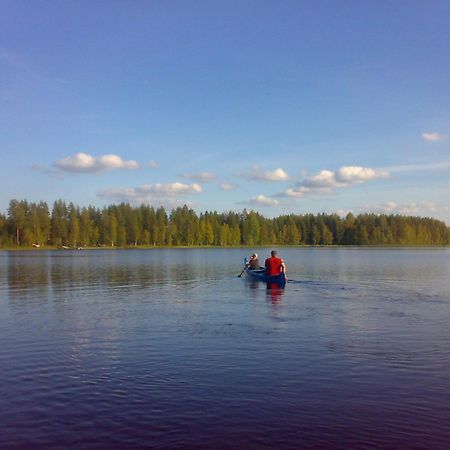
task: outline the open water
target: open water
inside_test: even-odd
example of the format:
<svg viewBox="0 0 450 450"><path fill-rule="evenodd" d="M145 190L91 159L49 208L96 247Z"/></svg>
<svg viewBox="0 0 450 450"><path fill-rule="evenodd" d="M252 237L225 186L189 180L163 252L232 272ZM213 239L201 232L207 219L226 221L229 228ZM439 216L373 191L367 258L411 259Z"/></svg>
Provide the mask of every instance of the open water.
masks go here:
<svg viewBox="0 0 450 450"><path fill-rule="evenodd" d="M237 277L243 261L254 249L194 249L0 252L0 449L218 448L448 448L450 440L450 249L348 248L279 249L286 262L290 279L284 290ZM257 249L262 257L271 249Z"/></svg>

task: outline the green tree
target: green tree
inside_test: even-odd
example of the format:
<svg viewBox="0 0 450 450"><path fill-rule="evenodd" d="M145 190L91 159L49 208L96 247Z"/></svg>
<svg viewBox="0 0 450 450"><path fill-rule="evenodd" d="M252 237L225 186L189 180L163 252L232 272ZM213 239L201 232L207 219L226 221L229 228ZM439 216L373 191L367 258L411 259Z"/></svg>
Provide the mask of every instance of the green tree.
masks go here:
<svg viewBox="0 0 450 450"><path fill-rule="evenodd" d="M323 245L332 245L333 243L333 234L328 227L324 221L320 221L320 243Z"/></svg>
<svg viewBox="0 0 450 450"><path fill-rule="evenodd" d="M21 235L25 228L28 209L28 203L25 201L19 201L14 199L10 201L8 211L8 219L11 229L14 230L16 246L21 246Z"/></svg>
<svg viewBox="0 0 450 450"><path fill-rule="evenodd" d="M93 236L93 224L91 220L89 210L86 208L82 208L80 216L80 242L82 246L87 246L91 245Z"/></svg>
<svg viewBox="0 0 450 450"><path fill-rule="evenodd" d="M357 223L353 241L358 245L367 245L369 242L369 235L366 227L364 223L358 222L360 223Z"/></svg>
<svg viewBox="0 0 450 450"><path fill-rule="evenodd" d="M0 213L0 246L3 246L8 245L8 238L7 219L4 215Z"/></svg>
<svg viewBox="0 0 450 450"><path fill-rule="evenodd" d="M51 233L51 226L49 210L48 206L46 202L40 201L36 208L36 210L38 227L37 242L40 246L46 245L50 239Z"/></svg>
<svg viewBox="0 0 450 450"><path fill-rule="evenodd" d="M65 245L68 240L68 212L66 203L61 199L54 202L51 215L51 222L52 240L55 245Z"/></svg>
<svg viewBox="0 0 450 450"><path fill-rule="evenodd" d="M248 214L245 210L243 215L242 230L242 236L244 245L255 246L260 244L260 228L259 215L255 212L251 210Z"/></svg>
<svg viewBox="0 0 450 450"><path fill-rule="evenodd" d="M165 209L161 205L156 211L155 239L156 245L161 246L166 245L166 238L168 223L168 218Z"/></svg>
<svg viewBox="0 0 450 450"><path fill-rule="evenodd" d="M355 217L352 213L348 213L344 221L343 228L343 244L351 245L356 243L355 242L356 219Z"/></svg>
<svg viewBox="0 0 450 450"><path fill-rule="evenodd" d="M227 223L223 223L221 226L220 233L220 244L221 246L225 246L229 245L230 239L230 228L228 224Z"/></svg>
<svg viewBox="0 0 450 450"><path fill-rule="evenodd" d="M449 227L443 222L435 219L395 215L360 214L356 217L350 213L343 220L335 214L301 215L290 214L268 219L253 211L219 213L215 211L198 215L186 205L172 210L169 217L163 207L156 209L145 204L135 207L125 203L105 207L101 210L92 206L81 208L71 203L68 207L63 200L54 201L51 216L46 202L33 203L12 199L9 204L7 218L0 213L0 245L10 245L14 242L16 246L45 245L50 241L56 245L135 245L184 245L188 246L205 245L236 246L244 244L250 246L278 244L296 245L304 243L325 245L336 244L353 245L358 244L371 245L388 244L411 245L448 245L450 241Z"/></svg>
<svg viewBox="0 0 450 450"><path fill-rule="evenodd" d="M118 222L116 217L114 213L110 213L109 217L108 218L108 232L109 242L112 247L114 246L118 238Z"/></svg>
<svg viewBox="0 0 450 450"><path fill-rule="evenodd" d="M76 247L80 239L80 229L79 210L71 203L68 208L69 222L69 228L68 239L71 246Z"/></svg>

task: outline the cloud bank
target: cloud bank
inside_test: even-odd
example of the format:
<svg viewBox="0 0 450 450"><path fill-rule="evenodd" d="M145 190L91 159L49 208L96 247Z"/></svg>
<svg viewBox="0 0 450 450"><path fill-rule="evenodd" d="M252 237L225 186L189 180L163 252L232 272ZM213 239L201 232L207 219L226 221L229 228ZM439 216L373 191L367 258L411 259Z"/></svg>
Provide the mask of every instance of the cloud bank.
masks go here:
<svg viewBox="0 0 450 450"><path fill-rule="evenodd" d="M120 201L129 202L136 204L140 204L145 203L171 206L190 203L179 199L192 194L197 194L202 192L202 188L198 183L190 184L186 184L175 182L176 183L159 184L161 183L151 184L146 184L138 187L126 188L112 188L101 191L98 195L104 198L108 198Z"/></svg>
<svg viewBox="0 0 450 450"><path fill-rule="evenodd" d="M99 157L95 157L89 154L80 152L59 160L54 163L54 166L62 171L78 173L96 173L107 170L114 169L138 169L139 167L138 163L133 160L123 160L120 156L112 154L107 154Z"/></svg>
<svg viewBox="0 0 450 450"><path fill-rule="evenodd" d="M333 193L335 189L348 187L355 184L360 184L371 180L388 177L389 173L385 170L381 169L375 169L358 166L344 166L333 172L329 170L322 170L317 174L306 178L278 195L279 196L295 197L300 198L312 194L328 194Z"/></svg>
<svg viewBox="0 0 450 450"><path fill-rule="evenodd" d="M252 181L267 181L274 182L285 181L289 180L289 176L282 168L278 168L272 171L263 169L258 166L254 166L246 172L240 173L238 174L242 177Z"/></svg>
<svg viewBox="0 0 450 450"><path fill-rule="evenodd" d="M271 197L267 197L261 194L256 197L252 198L248 203L252 205L261 206L274 206L278 205L279 201Z"/></svg>
<svg viewBox="0 0 450 450"><path fill-rule="evenodd" d="M389 201L379 206L374 208L375 212L389 214L414 215L422 216L427 215L434 213L440 209L434 202L421 202L399 203L393 201Z"/></svg>

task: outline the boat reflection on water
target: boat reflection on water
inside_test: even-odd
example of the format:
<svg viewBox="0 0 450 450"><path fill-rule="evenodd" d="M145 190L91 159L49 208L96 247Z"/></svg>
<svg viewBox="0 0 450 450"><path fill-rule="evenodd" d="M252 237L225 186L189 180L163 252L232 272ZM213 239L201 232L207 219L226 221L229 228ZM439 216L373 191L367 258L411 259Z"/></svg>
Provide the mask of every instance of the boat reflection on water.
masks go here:
<svg viewBox="0 0 450 450"><path fill-rule="evenodd" d="M285 286L284 284L274 283L267 282L267 297L271 299L272 303L275 304L280 302L283 294L284 294L284 290Z"/></svg>
<svg viewBox="0 0 450 450"><path fill-rule="evenodd" d="M269 282L263 282L249 278L247 278L245 283L246 287L250 289L252 298L256 298L258 295L258 291L261 292L261 287L262 289L265 283L266 286L266 295L269 300L274 304L279 303L284 293L285 283Z"/></svg>

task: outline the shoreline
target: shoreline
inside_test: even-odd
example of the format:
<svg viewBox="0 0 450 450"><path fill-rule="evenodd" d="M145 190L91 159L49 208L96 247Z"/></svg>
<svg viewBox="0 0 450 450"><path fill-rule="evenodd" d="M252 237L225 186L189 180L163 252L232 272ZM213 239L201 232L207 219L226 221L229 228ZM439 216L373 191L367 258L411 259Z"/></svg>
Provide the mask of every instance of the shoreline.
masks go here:
<svg viewBox="0 0 450 450"><path fill-rule="evenodd" d="M32 252L49 251L82 251L103 250L107 251L114 250L132 250L185 249L244 249L277 248L289 249L290 248L450 248L450 244L446 245L438 244L434 245L426 244L370 244L360 245L356 244L348 245L313 245L309 244L295 245L275 245L235 246L153 246L141 245L137 246L91 247L62 248L54 246L38 247L0 247L0 251L28 251Z"/></svg>

